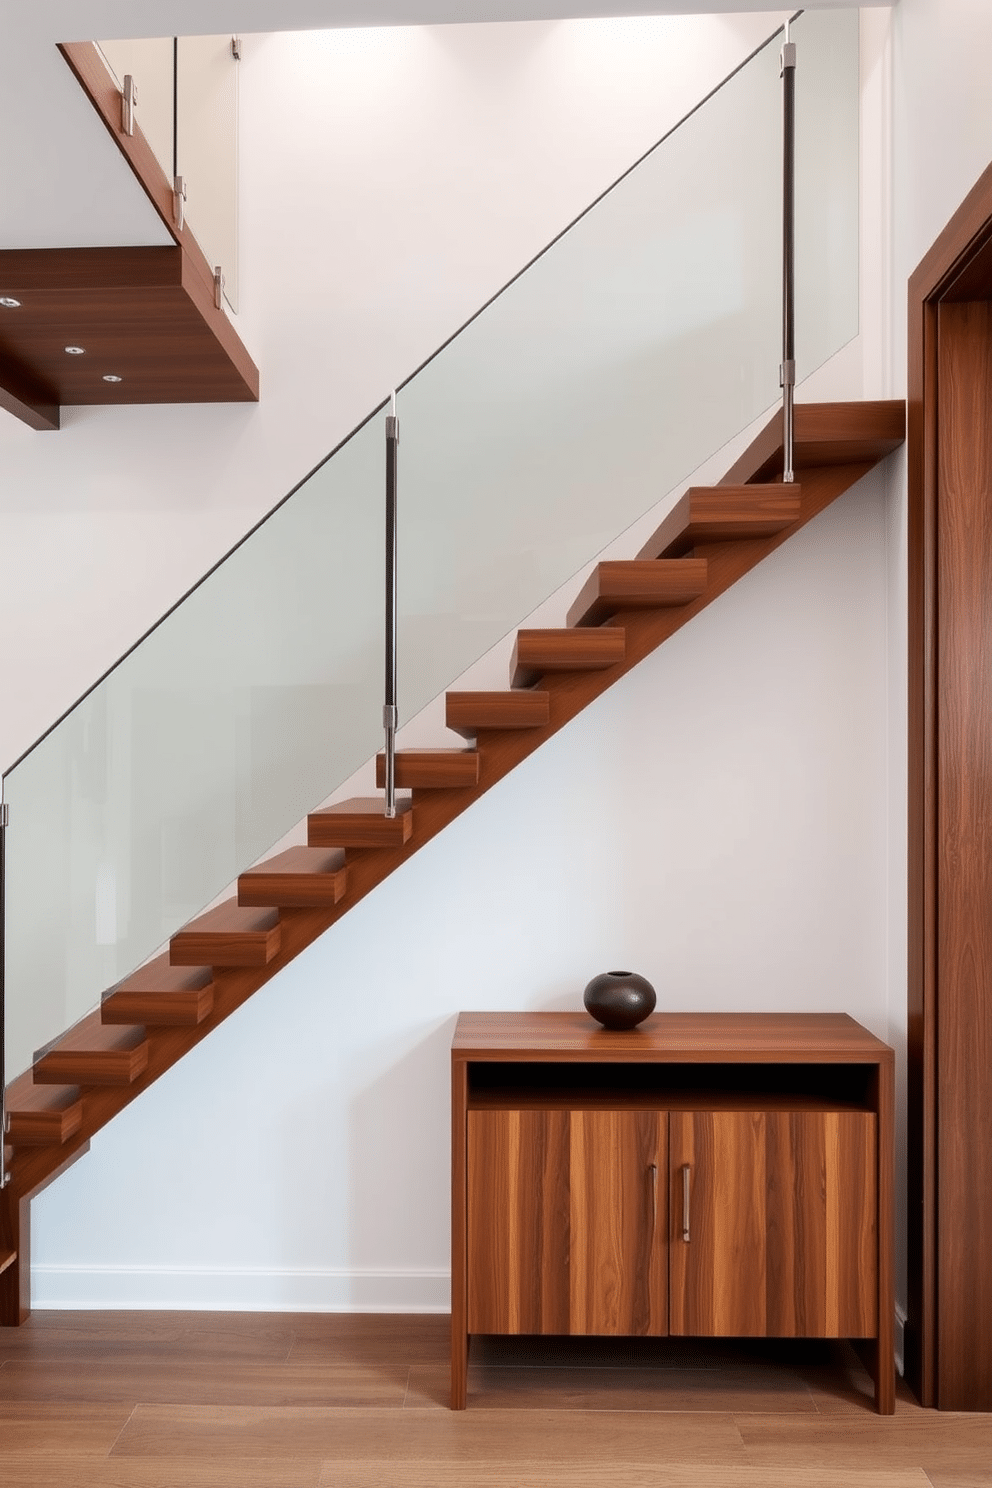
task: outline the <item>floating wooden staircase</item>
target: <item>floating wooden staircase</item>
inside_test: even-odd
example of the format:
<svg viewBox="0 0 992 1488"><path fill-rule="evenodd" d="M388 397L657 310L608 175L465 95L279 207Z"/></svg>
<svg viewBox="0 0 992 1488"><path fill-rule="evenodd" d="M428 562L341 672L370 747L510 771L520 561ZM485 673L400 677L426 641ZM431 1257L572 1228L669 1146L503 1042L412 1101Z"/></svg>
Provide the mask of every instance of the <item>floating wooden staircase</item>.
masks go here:
<svg viewBox="0 0 992 1488"><path fill-rule="evenodd" d="M405 791L394 818L386 818L381 799L357 799L317 811L308 818L308 846L291 849L240 875L237 897L196 918L173 936L169 950L107 993L100 1008L60 1038L8 1089L10 1183L0 1198L0 1322L16 1324L29 1313L29 1199L86 1150L90 1137L316 938L550 736L896 448L904 438L905 412L902 402L799 406L796 411L795 485L781 484L781 417L774 417L718 487L689 489L634 560L598 563L569 611L567 628L518 632L509 691L447 694L446 725L474 743L472 748L399 751L396 784Z"/></svg>

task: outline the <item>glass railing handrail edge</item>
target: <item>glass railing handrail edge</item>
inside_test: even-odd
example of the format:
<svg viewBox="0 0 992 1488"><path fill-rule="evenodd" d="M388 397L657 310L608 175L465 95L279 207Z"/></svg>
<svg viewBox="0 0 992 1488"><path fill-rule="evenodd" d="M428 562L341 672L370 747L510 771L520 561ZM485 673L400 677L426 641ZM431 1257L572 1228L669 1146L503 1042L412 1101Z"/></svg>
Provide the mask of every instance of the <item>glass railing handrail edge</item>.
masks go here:
<svg viewBox="0 0 992 1488"><path fill-rule="evenodd" d="M4 780L22 763L156 631L311 480L313 476L378 415L390 405L387 395L269 509L186 590L119 656L29 745L0 774ZM769 46L784 28L779 25L662 135L481 305L395 387L397 392L407 386L492 305L501 297L580 222ZM793 22L804 13L798 8L790 17Z"/></svg>
<svg viewBox="0 0 992 1488"><path fill-rule="evenodd" d="M317 472L390 404L387 396L379 403L281 498L269 509L227 550L150 626L113 662L5 769L0 774L0 778L5 779L32 753L154 633L241 548L305 486Z"/></svg>

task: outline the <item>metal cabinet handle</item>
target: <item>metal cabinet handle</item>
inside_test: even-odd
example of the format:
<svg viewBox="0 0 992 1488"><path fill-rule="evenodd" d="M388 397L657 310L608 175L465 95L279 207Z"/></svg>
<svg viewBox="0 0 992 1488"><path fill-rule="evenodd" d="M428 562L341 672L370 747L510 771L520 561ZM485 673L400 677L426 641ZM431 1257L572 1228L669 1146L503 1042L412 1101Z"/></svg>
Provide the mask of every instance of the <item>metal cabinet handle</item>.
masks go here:
<svg viewBox="0 0 992 1488"><path fill-rule="evenodd" d="M683 1196L682 1238L684 1242L689 1243L691 1238L690 1231L690 1164L684 1164L681 1169L682 1174Z"/></svg>
<svg viewBox="0 0 992 1488"><path fill-rule="evenodd" d="M652 1193L652 1238L654 1234L657 1226L657 1204L658 1182L658 1171L657 1164L653 1163L649 1165L649 1171L651 1175Z"/></svg>

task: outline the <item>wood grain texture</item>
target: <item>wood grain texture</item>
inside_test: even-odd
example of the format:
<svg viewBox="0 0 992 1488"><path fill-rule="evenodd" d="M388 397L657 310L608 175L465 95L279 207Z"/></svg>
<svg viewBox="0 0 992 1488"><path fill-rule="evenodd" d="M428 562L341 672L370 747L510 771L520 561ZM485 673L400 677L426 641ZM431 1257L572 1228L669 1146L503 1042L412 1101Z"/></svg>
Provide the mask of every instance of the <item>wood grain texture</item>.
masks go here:
<svg viewBox="0 0 992 1488"><path fill-rule="evenodd" d="M386 847L401 847L410 840L414 825L411 798L405 797L396 799L396 816L386 817L384 798L353 798L310 814L307 819L308 842L311 847L367 848Z"/></svg>
<svg viewBox="0 0 992 1488"><path fill-rule="evenodd" d="M873 1337L877 1331L876 1120L874 1113L673 1112L671 1118L671 1332L712 1336ZM691 1178L690 1241L682 1239L681 1169L688 1164Z"/></svg>
<svg viewBox="0 0 992 1488"><path fill-rule="evenodd" d="M988 766L992 741L992 681L988 665L992 635L992 440L987 413L992 393L992 303L942 304L939 311L939 431L937 675L939 679L937 762L938 1007L936 1016L937 1100L937 1404L942 1408L992 1411L992 1185L987 1181L992 1140L992 830L992 779Z"/></svg>
<svg viewBox="0 0 992 1488"><path fill-rule="evenodd" d="M662 1334L667 1332L667 1278L665 1262L665 1185L658 1175L665 1160L667 1119L655 1111L469 1111L467 1165L468 1332L521 1334Z"/></svg>
<svg viewBox="0 0 992 1488"><path fill-rule="evenodd" d="M655 1013L630 1032L606 1032L582 1010L554 1012L464 1012L459 1015L452 1041L452 1060L542 1060L596 1062L663 1061L667 1063L862 1063L873 1065L892 1054L886 1045L845 1013Z"/></svg>
<svg viewBox="0 0 992 1488"><path fill-rule="evenodd" d="M772 535L785 529L798 518L801 508L801 488L794 483L789 485L760 483L734 485L724 483L715 487L691 487L684 493L637 555L639 559L677 558L691 552L700 544Z"/></svg>
<svg viewBox="0 0 992 1488"><path fill-rule="evenodd" d="M174 967L165 952L148 963L105 994L100 1007L101 1021L108 1024L195 1027L209 1017L213 1009L213 981L211 969L204 967Z"/></svg>
<svg viewBox="0 0 992 1488"><path fill-rule="evenodd" d="M945 681L938 676L938 553L942 538L939 499L940 422L944 392L938 369L938 323L942 302L989 296L989 245L992 240L992 169L986 169L910 277L908 292L908 451L909 681L908 906L908 1200L911 1219L908 1237L908 1316L905 1332L907 1373L921 1400L931 1406L939 1396L938 1346L938 1248L942 1228L959 1222L953 1211L941 1213L938 1192L937 1112L941 1095L937 1056L941 982L938 937L939 920L938 863L942 850L938 819L938 738ZM944 322L944 337L951 333L952 321ZM971 430L959 431L967 444Z"/></svg>
<svg viewBox="0 0 992 1488"><path fill-rule="evenodd" d="M517 632L509 670L511 688L531 687L544 673L577 670L603 670L621 663L625 656L625 631L616 627L574 629L522 629Z"/></svg>
<svg viewBox="0 0 992 1488"><path fill-rule="evenodd" d="M447 728L468 738L475 738L481 730L545 727L549 720L549 698L546 691L511 691L448 692L445 699L445 719Z"/></svg>
<svg viewBox="0 0 992 1488"><path fill-rule="evenodd" d="M468 1211L467 1182L467 1066L463 1063L452 1067L451 1094L451 1136L452 1154L450 1252L451 1271L450 1364L450 1406L453 1411L465 1410L467 1401L468 1341L467 1215Z"/></svg>
<svg viewBox="0 0 992 1488"><path fill-rule="evenodd" d="M570 1334L662 1335L668 1332L668 1280L666 1258L667 1211L664 1172L668 1143L668 1117L664 1112L569 1111L569 1191L570 1205L569 1300Z"/></svg>
<svg viewBox="0 0 992 1488"><path fill-rule="evenodd" d="M811 469L862 463L873 465L898 448L905 438L905 404L889 400L866 400L859 403L835 403L797 404L795 410L794 468L797 475ZM720 484L760 483L782 478L782 412L778 410L722 479Z"/></svg>
<svg viewBox="0 0 992 1488"><path fill-rule="evenodd" d="M281 938L280 917L276 910L240 907L236 900L229 900L193 920L170 940L170 962L175 966L260 967L268 965L278 954Z"/></svg>
<svg viewBox="0 0 992 1488"><path fill-rule="evenodd" d="M30 1069L17 1078L8 1088L6 1094L6 1111L8 1119L8 1140L14 1147L52 1144L61 1145L79 1130L82 1120L82 1107L77 1086L49 1086L35 1083Z"/></svg>
<svg viewBox="0 0 992 1488"><path fill-rule="evenodd" d="M452 749L431 750L401 750L396 753L396 783L399 788L433 791L470 788L478 785L480 773L480 755L477 751ZM376 759L376 785L382 787L385 783L385 757L379 754Z"/></svg>
<svg viewBox="0 0 992 1488"><path fill-rule="evenodd" d="M466 1333L673 1334L712 1336L871 1339L876 1409L888 1415L895 1407L893 1350L892 1199L893 1051L844 1014L656 1014L629 1034L605 1032L583 1013L461 1013L452 1043L453 1210L453 1298L467 1297L465 1322L453 1328L452 1402L460 1410L467 1396ZM758 1085L738 1105L731 1093L735 1078L757 1065ZM689 1242L683 1236L683 1169L690 1173ZM647 1063L653 1082L641 1092L634 1070ZM670 1071L696 1065L687 1084L673 1083ZM776 1085L775 1068L792 1077L791 1087ZM581 1099L584 1080L594 1097Z"/></svg>
<svg viewBox="0 0 992 1488"><path fill-rule="evenodd" d="M467 1333L568 1333L570 1329L569 1113L557 1110L542 1112L515 1111L469 1112L467 1128Z"/></svg>
<svg viewBox="0 0 992 1488"><path fill-rule="evenodd" d="M189 220L179 230L174 219L173 186L143 134L139 119L131 136L122 133L120 127L121 93L96 44L92 42L62 43L59 49L173 240L181 248L190 291L208 317L213 333L249 385L254 384L254 397L258 397L258 373L227 315L214 304L214 265L209 263L197 242Z"/></svg>
<svg viewBox="0 0 992 1488"><path fill-rule="evenodd" d="M429 1462L438 1457L470 1469L491 1462L556 1466L594 1461L611 1474L621 1464L747 1462L733 1416L690 1412L635 1413L600 1421L597 1413L551 1411L471 1412L456 1416L441 1410L420 1410L285 1408L279 1411L231 1407L138 1406L114 1447L114 1457L125 1459L189 1455L215 1458L317 1456L326 1460L325 1483L334 1484L332 1470L338 1462L367 1460L372 1452L388 1484L396 1463Z"/></svg>
<svg viewBox="0 0 992 1488"><path fill-rule="evenodd" d="M85 1152L89 1138L335 922L529 754L654 649L784 541L788 533L744 543L718 545L709 563L706 593L690 605L663 611L629 612L625 662L606 672L571 672L548 677L551 722L543 729L494 733L479 756L479 781L475 792L459 788L416 790L413 808L415 829L407 841L350 857L348 894L330 910L285 910L280 917L280 949L265 967L218 968L214 977L214 1007L211 1016L197 1027L148 1029L149 1065L129 1087L91 1087L83 1093L83 1125L62 1147L13 1149L12 1180L4 1201L17 1203L40 1190L64 1162ZM797 410L798 427L814 432L818 443L806 447L827 450L831 438L845 449L856 449L863 458L850 465L826 459L822 466L803 470L802 514L792 530L797 530L857 481L899 439L904 413L901 403L858 405L823 405ZM774 419L734 467L734 483L752 479L775 446ZM28 1291L18 1282L0 1289L0 1322L17 1324L26 1314ZM23 1250L19 1259L26 1275L27 1260Z"/></svg>
<svg viewBox="0 0 992 1488"><path fill-rule="evenodd" d="M566 614L569 627L598 627L622 609L652 610L657 608L684 606L700 598L706 591L708 572L706 559L670 559L666 560L610 560L597 564Z"/></svg>
<svg viewBox="0 0 992 1488"><path fill-rule="evenodd" d="M0 407L36 431L51 432L60 429L60 410L57 397L51 388L43 384L35 374L23 366L7 345L5 318L13 312L6 312L0 306Z"/></svg>
<svg viewBox="0 0 992 1488"><path fill-rule="evenodd" d="M913 1217L907 1231L907 1317L904 1330L905 1369L921 1402L933 1406L936 1393L936 960L937 744L936 612L937 506L937 304L926 299L931 289L915 275L910 280L908 383L907 516L908 573L907 950L907 1213Z"/></svg>
<svg viewBox="0 0 992 1488"><path fill-rule="evenodd" d="M144 1029L140 1027L117 1027L104 1024L98 1011L88 1015L67 1032L51 1049L36 1060L33 1066L33 1077L36 1083L60 1085L131 1085L147 1067L149 1049Z"/></svg>
<svg viewBox="0 0 992 1488"><path fill-rule="evenodd" d="M631 1342L516 1338L473 1350L471 1412L454 1418L447 1409L441 1358L448 1323L445 1317L267 1314L37 1312L22 1329L0 1333L0 1460L5 1488L172 1488L314 1488L318 1482L336 1488L577 1488L782 1488L962 1488L986 1488L992 1445L990 1417L923 1412L901 1386L894 1420L870 1412L867 1378L846 1345L647 1339ZM332 1396L345 1367L357 1368L353 1401L329 1408L311 1404L325 1376ZM228 1400L187 1404L191 1378ZM284 1403L256 1403L265 1376ZM17 1399L3 1396L3 1381L11 1363ZM71 1398L73 1365L88 1399ZM134 1364L129 1394L125 1365Z"/></svg>
<svg viewBox="0 0 992 1488"><path fill-rule="evenodd" d="M331 907L343 899L347 886L347 870L341 849L297 846L283 851L240 875L238 881L238 903L242 906Z"/></svg>
<svg viewBox="0 0 992 1488"><path fill-rule="evenodd" d="M180 248L147 246L131 248L0 250L1 291L22 301L19 309L0 313L0 356L23 369L62 406L187 402L244 402L258 399L257 375L247 379L212 317L227 320L205 297ZM84 355L66 355L65 346L83 346ZM108 372L123 379L114 385L103 380Z"/></svg>

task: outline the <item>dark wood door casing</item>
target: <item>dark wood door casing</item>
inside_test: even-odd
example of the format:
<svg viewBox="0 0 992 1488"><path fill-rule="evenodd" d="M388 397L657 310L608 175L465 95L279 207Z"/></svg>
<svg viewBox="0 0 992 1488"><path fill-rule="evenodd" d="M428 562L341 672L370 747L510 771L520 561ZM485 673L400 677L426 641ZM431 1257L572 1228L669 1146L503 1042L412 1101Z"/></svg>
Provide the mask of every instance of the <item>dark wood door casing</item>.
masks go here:
<svg viewBox="0 0 992 1488"><path fill-rule="evenodd" d="M909 1267L906 1373L922 1403L945 1409L992 1410L992 919L992 685L989 678L992 629L992 167L988 168L912 276L909 287L908 497L909 501L908 1263Z"/></svg>

